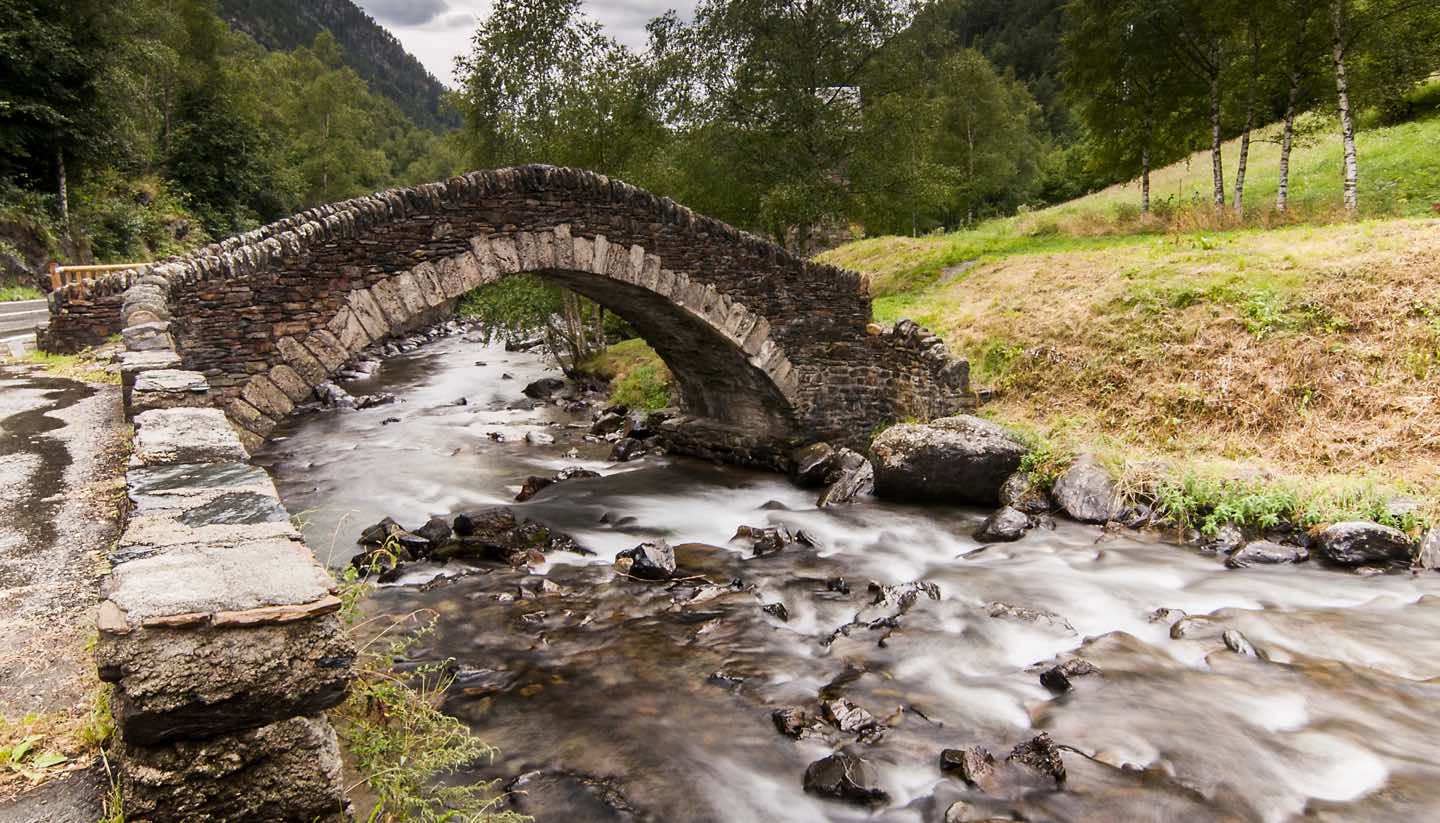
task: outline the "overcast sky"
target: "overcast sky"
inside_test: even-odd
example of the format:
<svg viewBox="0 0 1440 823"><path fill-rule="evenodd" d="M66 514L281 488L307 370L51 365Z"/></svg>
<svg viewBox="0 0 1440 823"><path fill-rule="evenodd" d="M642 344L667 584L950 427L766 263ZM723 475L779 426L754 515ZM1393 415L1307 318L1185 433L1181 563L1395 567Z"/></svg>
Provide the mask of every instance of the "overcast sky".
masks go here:
<svg viewBox="0 0 1440 823"><path fill-rule="evenodd" d="M489 0L356 0L357 4L388 29L442 82L454 86L453 59L467 51L477 20L487 14L490 8ZM611 35L624 44L638 48L646 44L645 24L651 19L674 7L687 20L693 11L695 0L585 0L582 5L589 14L600 21Z"/></svg>

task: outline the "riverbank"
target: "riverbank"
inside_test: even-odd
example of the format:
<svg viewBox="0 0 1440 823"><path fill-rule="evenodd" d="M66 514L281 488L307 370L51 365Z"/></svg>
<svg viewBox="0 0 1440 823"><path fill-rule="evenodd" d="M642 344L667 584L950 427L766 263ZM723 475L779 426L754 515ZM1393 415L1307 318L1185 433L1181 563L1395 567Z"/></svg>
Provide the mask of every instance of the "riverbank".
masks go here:
<svg viewBox="0 0 1440 823"><path fill-rule="evenodd" d="M598 407L567 409L564 398L535 403L522 389L547 375L538 356L486 350L457 336L388 360L375 374L345 386L354 396L393 394L393 404L289 420L263 454L288 509L307 512L306 536L333 567L347 567L365 528L387 516L418 533L437 517L452 531L498 506L568 537L594 556L562 548L491 559L416 560L378 586L362 606L368 615L434 614L435 627L398 660L403 672L430 668L455 678L441 705L500 754L462 768L451 783L492 780L516 792L510 803L540 820L847 821L1016 816L1039 820L1188 819L1395 819L1434 804L1433 764L1415 756L1433 733L1428 661L1436 575L1350 575L1314 563L1230 570L1215 555L1166 543L1171 533L1105 529L1051 515L1016 543L977 540L991 505L912 505L863 496L853 505L818 507L817 492L781 477L662 454L622 463L607 458L614 445L590 434ZM523 502L514 500L532 476L551 477L569 466L595 472L548 485ZM856 786L833 781L836 747L855 758ZM663 541L672 549L637 553L635 547Z"/></svg>
<svg viewBox="0 0 1440 823"><path fill-rule="evenodd" d="M118 385L60 377L36 365L0 366L0 518L0 683L0 748L8 748L7 768L0 773L0 818L19 823L93 823L103 815L103 799L110 789L99 754L110 728L108 706L91 657L99 579L105 565L105 555L117 537L124 495L123 468L128 449L128 428L121 417Z"/></svg>

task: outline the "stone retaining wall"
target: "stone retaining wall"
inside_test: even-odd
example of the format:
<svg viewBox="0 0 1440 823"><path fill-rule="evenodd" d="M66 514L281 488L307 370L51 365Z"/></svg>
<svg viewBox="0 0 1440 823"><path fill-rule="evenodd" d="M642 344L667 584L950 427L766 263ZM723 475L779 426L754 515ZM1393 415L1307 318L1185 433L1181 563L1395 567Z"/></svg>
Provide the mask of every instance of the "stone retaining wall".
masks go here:
<svg viewBox="0 0 1440 823"><path fill-rule="evenodd" d="M328 573L316 560L293 525L266 471L249 464L246 450L221 410L212 407L204 375L174 368L180 359L174 351L127 352L122 369L128 411L134 415L135 443L127 478L130 509L127 526L109 558L112 569L103 583L95 657L101 679L114 685L112 708L118 731L119 777L130 821L345 821L338 740L322 713L344 699L355 653L338 619L339 601Z"/></svg>

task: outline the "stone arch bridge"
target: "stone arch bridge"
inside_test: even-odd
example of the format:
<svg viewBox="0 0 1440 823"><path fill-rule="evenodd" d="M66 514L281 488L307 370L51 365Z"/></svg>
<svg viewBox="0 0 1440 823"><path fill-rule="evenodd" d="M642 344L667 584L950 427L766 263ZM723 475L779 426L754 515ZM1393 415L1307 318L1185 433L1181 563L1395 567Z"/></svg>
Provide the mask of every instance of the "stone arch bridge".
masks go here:
<svg viewBox="0 0 1440 823"><path fill-rule="evenodd" d="M860 274L794 257L780 247L627 184L590 172L542 165L470 173L443 183L393 190L314 209L175 260L114 276L80 294L69 290L53 296L50 348L67 349L92 341L120 325L134 357L131 373L158 365L204 375L210 402L222 407L248 447L257 446L321 382L366 345L454 306L455 298L476 287L516 273L532 273L591 298L628 321L656 349L677 378L683 415L669 433L673 448L743 462L774 464L784 448L819 439L855 442L884 421L941 416L965 404L969 366L949 357L941 341L907 322L885 330L872 324L870 299Z"/></svg>
<svg viewBox="0 0 1440 823"><path fill-rule="evenodd" d="M312 390L370 342L437 318L472 287L529 271L591 297L631 322L668 362L679 383L684 411L659 433L676 450L783 469L790 447L821 439L860 444L885 420L943 415L965 403L968 371L933 337L905 321L888 330L871 323L871 302L859 275L795 258L778 247L617 181L577 170L535 166L484 172L321 207L190 255L52 294L48 347L64 350L95 342L122 328L127 346L121 369L136 435L127 473L129 512L102 585L95 656L100 678L112 684L120 784L133 819L346 821L339 743L323 712L344 699L357 651L339 619L340 593L288 517L270 478L247 457Z"/></svg>

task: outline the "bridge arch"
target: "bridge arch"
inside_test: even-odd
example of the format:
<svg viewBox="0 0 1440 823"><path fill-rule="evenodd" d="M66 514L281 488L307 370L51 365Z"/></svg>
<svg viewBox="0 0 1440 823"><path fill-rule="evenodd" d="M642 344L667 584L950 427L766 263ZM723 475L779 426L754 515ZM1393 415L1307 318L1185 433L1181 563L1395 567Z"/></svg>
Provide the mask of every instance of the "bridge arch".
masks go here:
<svg viewBox="0 0 1440 823"><path fill-rule="evenodd" d="M227 407L228 416L256 438L262 439L299 404L312 397L312 389L367 345L405 329L469 291L512 275L533 274L590 298L628 321L668 364L678 383L684 408L691 415L771 439L785 440L796 432L795 410L800 401L798 373L781 345L771 339L769 321L715 288L665 267L663 259L639 244L612 244L605 235L579 236L563 224L538 230L480 235L469 238L470 251L424 263L349 293L326 324L304 336L288 336L275 341L279 361L266 372L251 376Z"/></svg>
<svg viewBox="0 0 1440 823"><path fill-rule="evenodd" d="M791 447L824 439L860 445L877 425L904 418L926 419L954 412L968 401L968 364L951 358L940 340L907 320L885 329L873 323L867 286L860 274L795 257L781 247L617 180L582 170L527 166L481 172L319 207L180 258L116 275L77 294L65 292L52 297L52 338L60 343L110 323L123 326L133 373L163 367L203 377L206 402L223 408L247 447L254 448L324 379L367 344L448 309L459 295L476 286L527 271L588 296L626 319L658 350L678 379L683 413L666 431L673 448L725 460L780 466ZM93 298L124 293L118 319L105 319L114 301Z"/></svg>

